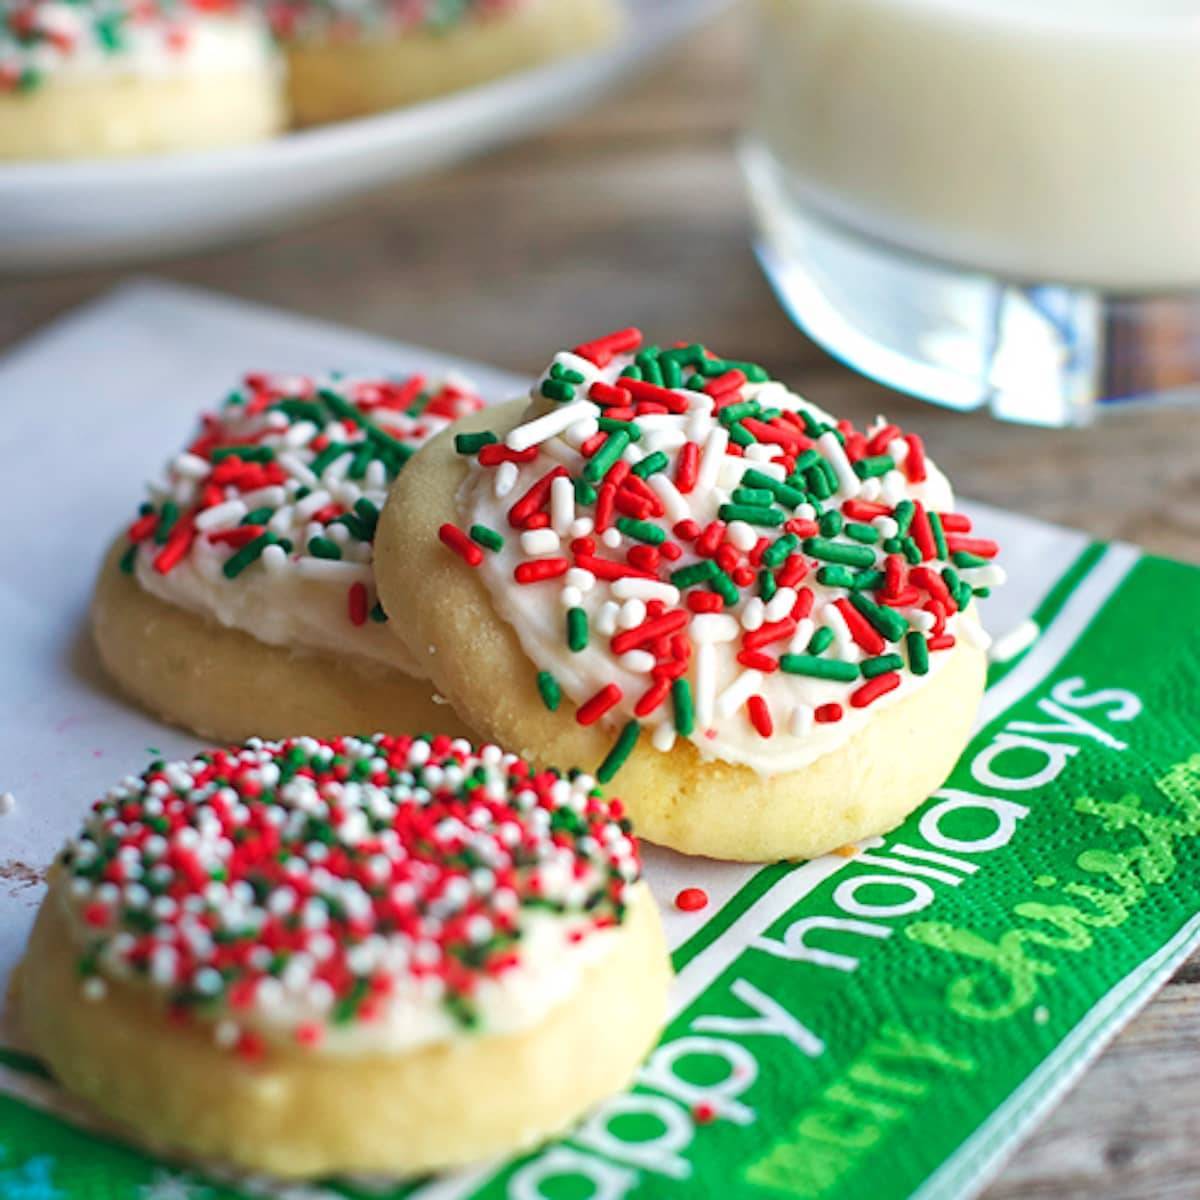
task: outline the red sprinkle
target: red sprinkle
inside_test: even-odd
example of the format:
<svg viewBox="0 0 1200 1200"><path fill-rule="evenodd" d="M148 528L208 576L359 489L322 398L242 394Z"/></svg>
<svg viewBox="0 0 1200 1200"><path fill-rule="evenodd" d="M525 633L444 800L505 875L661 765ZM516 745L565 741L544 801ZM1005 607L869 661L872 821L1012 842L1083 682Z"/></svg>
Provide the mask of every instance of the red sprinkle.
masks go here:
<svg viewBox="0 0 1200 1200"><path fill-rule="evenodd" d="M916 483L924 482L927 478L927 467L924 444L920 436L915 434L909 434L904 438L909 450L904 465L906 474L911 483Z"/></svg>
<svg viewBox="0 0 1200 1200"><path fill-rule="evenodd" d="M621 689L616 683L610 683L579 707L576 713L576 719L578 723L585 726L593 724L619 703L624 695Z"/></svg>
<svg viewBox="0 0 1200 1200"><path fill-rule="evenodd" d="M836 703L827 703L816 708L814 712L814 718L817 723L834 723L840 721L843 717L843 709L841 705Z"/></svg>
<svg viewBox="0 0 1200 1200"><path fill-rule="evenodd" d="M900 684L900 674L894 671L877 676L863 684L850 695L850 702L853 707L860 708L867 707L883 695L897 688Z"/></svg>
<svg viewBox="0 0 1200 1200"><path fill-rule="evenodd" d="M871 656L879 656L885 651L886 644L882 636L845 597L834 602L845 620L854 641Z"/></svg>
<svg viewBox="0 0 1200 1200"><path fill-rule="evenodd" d="M351 623L356 626L361 626L366 623L368 616L368 593L364 582L358 581L351 585L348 591L348 613Z"/></svg>
<svg viewBox="0 0 1200 1200"><path fill-rule="evenodd" d="M769 709L765 700L762 696L757 694L750 697L747 703L748 712L752 724L760 736L764 738L770 738L774 733L773 723Z"/></svg>
<svg viewBox="0 0 1200 1200"><path fill-rule="evenodd" d="M681 890L675 898L675 905L680 911L689 912L695 912L704 909L709 904L709 896L704 889L697 887L689 887Z"/></svg>
<svg viewBox="0 0 1200 1200"><path fill-rule="evenodd" d="M571 562L566 557L557 557L527 561L518 564L514 570L514 577L519 584L537 583L562 576L571 568Z"/></svg>
<svg viewBox="0 0 1200 1200"><path fill-rule="evenodd" d="M575 347L574 353L602 368L610 364L615 355L632 353L641 345L643 336L640 330L634 327L627 327Z"/></svg>
<svg viewBox="0 0 1200 1200"><path fill-rule="evenodd" d="M444 523L439 529L438 534L439 538L446 546L457 554L470 566L475 567L479 566L484 557L482 549L471 540L461 529L450 523Z"/></svg>

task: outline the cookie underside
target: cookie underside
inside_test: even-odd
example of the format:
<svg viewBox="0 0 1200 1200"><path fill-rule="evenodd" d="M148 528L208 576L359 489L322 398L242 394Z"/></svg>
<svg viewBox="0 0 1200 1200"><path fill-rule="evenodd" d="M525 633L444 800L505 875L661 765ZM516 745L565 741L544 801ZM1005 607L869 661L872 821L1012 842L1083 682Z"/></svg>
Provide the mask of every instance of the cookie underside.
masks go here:
<svg viewBox="0 0 1200 1200"><path fill-rule="evenodd" d="M261 642L243 632L217 624L152 596L118 566L127 544L122 537L111 547L99 574L92 610L93 638L104 666L125 692L154 714L216 741L235 742L249 737L330 736L354 732L425 732L470 736L449 704L436 700L430 683L367 661L360 665L328 654L294 651Z"/></svg>

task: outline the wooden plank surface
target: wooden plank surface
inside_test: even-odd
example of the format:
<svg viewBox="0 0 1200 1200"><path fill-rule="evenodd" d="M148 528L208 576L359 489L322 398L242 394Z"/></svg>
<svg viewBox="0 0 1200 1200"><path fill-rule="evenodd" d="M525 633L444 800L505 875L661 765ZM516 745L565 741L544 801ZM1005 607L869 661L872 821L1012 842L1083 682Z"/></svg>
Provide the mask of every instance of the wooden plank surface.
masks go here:
<svg viewBox="0 0 1200 1200"><path fill-rule="evenodd" d="M687 337L763 363L814 400L858 420L885 410L923 434L963 493L1105 537L1129 539L1157 552L1200 562L1200 417L1181 411L1122 418L1089 430L1059 433L997 424L983 416L949 414L897 396L834 363L790 325L775 303L749 252L750 227L732 146L746 100L745 31L733 18L717 25L590 114L548 136L433 178L379 192L303 228L260 242L152 264L156 274L526 371L536 370L550 350L607 328L634 321L661 338ZM1200 1196L1200 1079L1195 1053L1200 1034L1200 961L1193 960L1100 1059L1054 1114L1014 1157L987 1195L990 1200L1090 1197L1156 1200ZM10 344L53 316L109 288L122 272L0 279L0 347Z"/></svg>

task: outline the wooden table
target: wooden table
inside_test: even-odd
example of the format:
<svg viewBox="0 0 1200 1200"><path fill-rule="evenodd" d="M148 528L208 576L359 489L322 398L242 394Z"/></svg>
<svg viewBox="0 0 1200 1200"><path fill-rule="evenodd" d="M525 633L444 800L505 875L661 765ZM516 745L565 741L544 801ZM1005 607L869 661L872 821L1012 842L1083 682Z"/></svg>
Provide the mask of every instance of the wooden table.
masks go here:
<svg viewBox="0 0 1200 1200"><path fill-rule="evenodd" d="M1200 562L1200 419L1179 411L1127 418L1090 430L1058 433L996 424L986 417L949 414L890 393L832 361L793 328L777 306L749 252L749 218L731 147L746 94L743 31L734 19L716 26L591 114L537 140L434 178L386 190L301 229L263 242L157 263L156 274L526 371L536 370L551 349L630 321L667 336L704 340L766 365L809 397L859 421L883 410L925 434L943 465L967 494L1109 538L1125 538L1164 554ZM1200 958L1189 963L1099 1061L1059 1109L1019 1151L987 1196L992 1200L1038 1197L1200 1197L1200 1079L1195 1052L1200 1036ZM93 271L80 274L0 281L0 348L118 281L121 272Z"/></svg>

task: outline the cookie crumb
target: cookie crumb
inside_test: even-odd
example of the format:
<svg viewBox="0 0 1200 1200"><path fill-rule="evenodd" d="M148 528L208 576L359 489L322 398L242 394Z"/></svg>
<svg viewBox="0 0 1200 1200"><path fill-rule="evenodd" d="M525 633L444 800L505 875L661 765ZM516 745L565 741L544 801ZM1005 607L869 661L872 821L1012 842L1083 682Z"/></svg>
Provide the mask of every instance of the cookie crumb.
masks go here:
<svg viewBox="0 0 1200 1200"><path fill-rule="evenodd" d="M859 853L859 847L853 844L847 844L836 848L831 852L833 855L844 858L851 858L855 856Z"/></svg>

